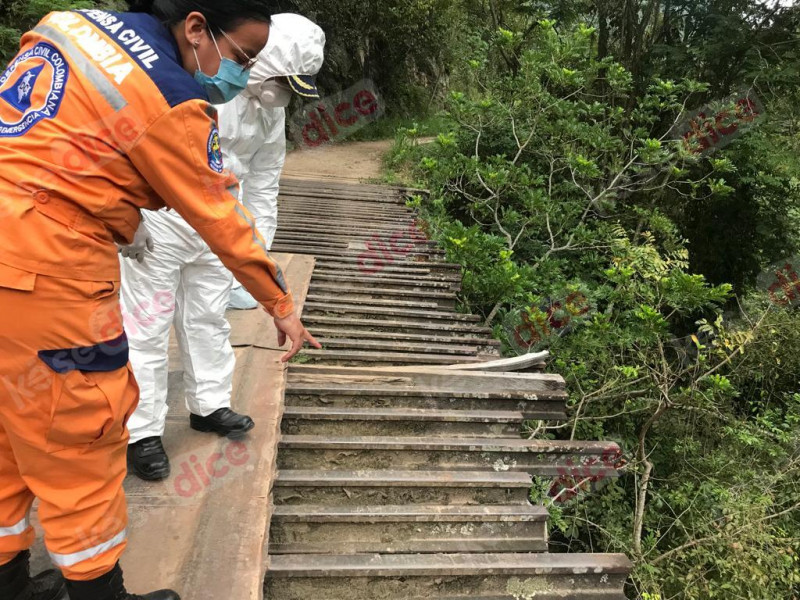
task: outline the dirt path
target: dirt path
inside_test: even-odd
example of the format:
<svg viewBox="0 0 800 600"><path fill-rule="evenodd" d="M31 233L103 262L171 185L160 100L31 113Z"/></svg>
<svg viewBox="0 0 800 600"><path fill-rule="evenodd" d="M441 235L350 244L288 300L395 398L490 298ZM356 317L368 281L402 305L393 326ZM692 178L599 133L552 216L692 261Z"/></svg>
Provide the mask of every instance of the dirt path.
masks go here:
<svg viewBox="0 0 800 600"><path fill-rule="evenodd" d="M337 143L312 150L296 150L288 154L283 174L285 177L323 180L328 179L355 183L369 179L380 178L383 172L382 158L392 145L392 140L380 140L382 141Z"/></svg>

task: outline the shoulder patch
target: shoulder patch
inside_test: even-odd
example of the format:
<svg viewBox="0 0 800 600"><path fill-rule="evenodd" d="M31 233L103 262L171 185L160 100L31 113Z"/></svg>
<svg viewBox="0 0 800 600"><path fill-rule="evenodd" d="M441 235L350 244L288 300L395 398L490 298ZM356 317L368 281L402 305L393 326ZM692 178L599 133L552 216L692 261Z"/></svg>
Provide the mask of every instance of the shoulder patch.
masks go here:
<svg viewBox="0 0 800 600"><path fill-rule="evenodd" d="M211 169L218 173L223 173L224 168L219 131L216 125L213 125L211 131L208 142L207 148L209 165Z"/></svg>
<svg viewBox="0 0 800 600"><path fill-rule="evenodd" d="M43 119L53 119L58 113L66 88L69 72L69 67L67 61L58 49L47 43L41 42L21 54L14 60L0 77L0 137L18 137L23 135Z"/></svg>

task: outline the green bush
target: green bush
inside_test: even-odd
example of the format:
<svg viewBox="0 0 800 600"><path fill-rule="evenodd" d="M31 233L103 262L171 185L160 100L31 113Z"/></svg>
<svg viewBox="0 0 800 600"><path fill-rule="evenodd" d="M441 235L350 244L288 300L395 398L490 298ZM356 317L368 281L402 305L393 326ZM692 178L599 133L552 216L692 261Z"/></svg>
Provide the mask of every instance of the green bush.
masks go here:
<svg viewBox="0 0 800 600"><path fill-rule="evenodd" d="M448 125L432 145L417 144L413 130L400 133L392 160L407 162L432 196L414 200L432 235L464 269L463 308L484 315L511 354L547 347L553 351L551 369L567 377L572 420L565 425L532 423L535 436L618 440L625 449L623 478L566 504L552 503L544 481L533 496L552 505L555 546L577 551L616 551L629 553L637 563L629 592L630 598L792 598L800 585L800 453L800 400L796 362L800 347L800 314L771 305L755 290L737 304L733 286L719 280L713 286L698 271L684 233L697 206L722 206L735 191L741 204L761 202L774 216L753 225L791 223L795 161L775 165L766 147L782 137L780 119L760 123L719 154L698 156L670 136L671 125L706 99L709 86L689 80L648 79L599 54L595 29L586 25L564 26L542 19L526 35L505 29L466 60L474 81L462 92L452 93L447 113ZM729 258L757 256L739 282L741 291L767 257L784 251L798 239L794 230L726 246ZM498 68L496 57L503 47L513 68Z"/></svg>

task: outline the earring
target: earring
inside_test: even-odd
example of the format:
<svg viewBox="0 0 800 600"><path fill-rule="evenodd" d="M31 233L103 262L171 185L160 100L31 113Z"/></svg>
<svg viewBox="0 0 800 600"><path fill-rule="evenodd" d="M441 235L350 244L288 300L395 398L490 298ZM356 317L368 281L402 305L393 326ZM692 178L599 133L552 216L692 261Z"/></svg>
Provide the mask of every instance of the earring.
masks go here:
<svg viewBox="0 0 800 600"><path fill-rule="evenodd" d="M193 45L195 48L200 46L200 41L198 40L194 40Z"/></svg>

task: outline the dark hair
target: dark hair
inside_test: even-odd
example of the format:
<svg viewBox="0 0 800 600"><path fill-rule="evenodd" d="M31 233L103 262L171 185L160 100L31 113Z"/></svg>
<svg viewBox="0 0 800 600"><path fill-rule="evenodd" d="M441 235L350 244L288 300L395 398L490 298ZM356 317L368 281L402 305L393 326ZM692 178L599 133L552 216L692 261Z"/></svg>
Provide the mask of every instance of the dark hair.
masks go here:
<svg viewBox="0 0 800 600"><path fill-rule="evenodd" d="M130 11L152 14L166 25L170 26L182 21L192 12L200 12L205 16L210 26L216 29L229 30L233 29L242 21L250 19L265 22L270 22L273 12L272 7L261 0L129 0Z"/></svg>

